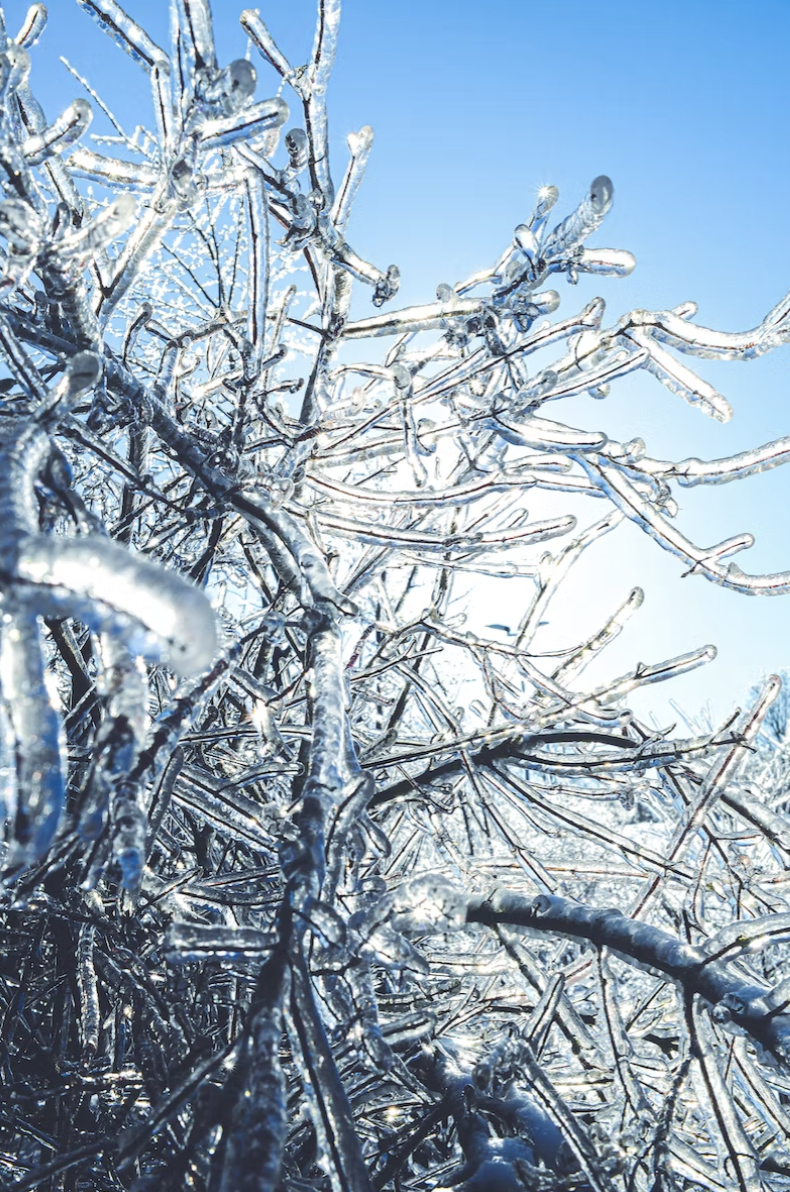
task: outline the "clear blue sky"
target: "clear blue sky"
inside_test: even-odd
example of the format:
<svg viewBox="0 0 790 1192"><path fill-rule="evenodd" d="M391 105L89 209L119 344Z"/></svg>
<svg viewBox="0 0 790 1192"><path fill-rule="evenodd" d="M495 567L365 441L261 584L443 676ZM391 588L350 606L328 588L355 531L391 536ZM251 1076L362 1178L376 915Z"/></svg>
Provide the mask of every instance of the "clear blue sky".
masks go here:
<svg viewBox="0 0 790 1192"><path fill-rule="evenodd" d="M616 205L595 242L633 250L639 267L627 281L584 280L575 291L559 283L567 313L598 291L613 318L635 306L659 308L692 298L699 303L699 322L726 330L753 326L790 286L790 224L786 215L790 173L787 149L787 47L790 42L789 1L690 0L642 6L625 0L533 2L529 0L345 0L339 55L329 95L335 176L343 174L346 133L369 122L377 140L348 235L354 246L381 265L397 262L404 278L397 303L431 299L437 282L456 280L496 259L542 183L560 186L562 215L578 201L592 177L605 172L615 181ZM761 601L719 591L700 579L680 580L681 565L632 531L598 552L573 598L590 613L605 563L614 569L606 588L609 605L641 581L648 595L637 626L615 647L622 668L715 641L720 658L695 676L653 691L662 719L672 694L692 712L710 698L715 716L723 715L762 672L790 665L790 597ZM790 347L751 365L701 363L701 371L731 400L736 416L726 427L710 422L648 378L621 382L606 403L579 401L567 418L621 437L643 436L652 455L718 457L790 432ZM757 534L757 546L738 560L747 571L790 568L790 467L723 489L680 491L681 525L707 545L745 529ZM78 92L57 58L62 53L78 66L124 121L145 93L143 74L103 36L73 0L51 0L50 26L34 56L33 85L50 116ZM296 65L307 59L312 41L313 5L309 0L272 0L260 9L282 49ZM215 3L220 55L228 60L246 52L234 0ZM167 0L128 0L128 10L160 40L167 38ZM19 24L27 4L14 0L4 6L10 27ZM276 80L260 66L259 96L276 90Z"/></svg>

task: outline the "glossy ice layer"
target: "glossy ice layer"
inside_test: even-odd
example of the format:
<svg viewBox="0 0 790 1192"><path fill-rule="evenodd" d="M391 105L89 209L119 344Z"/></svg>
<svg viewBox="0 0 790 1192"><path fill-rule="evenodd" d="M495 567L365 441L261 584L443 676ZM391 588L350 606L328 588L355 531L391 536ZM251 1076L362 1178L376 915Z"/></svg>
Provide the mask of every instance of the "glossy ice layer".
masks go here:
<svg viewBox="0 0 790 1192"><path fill-rule="evenodd" d="M679 639L673 656L611 666L606 651L644 605L642 588L616 594L597 622L586 617L606 576L577 566L628 520L695 575L744 594L786 594L790 573L745 574L732 559L754 542L738 524L713 546L694 542L679 511L678 489L742 479L790 460L788 437L717 459L656 460L643 438L613 439L604 407L566 419L559 403L586 394L599 400L640 370L717 422L735 411L704 373L704 360L752 360L790 338L790 302L785 297L752 330L719 332L698 323L694 303L609 316L602 297L560 312L562 287L586 273L612 289L636 264L628 249L604 246L615 184L603 173L570 199L543 186L488 264L397 309L398 267L361 256L352 218L375 141L366 123L346 137L346 162L331 161L326 100L339 31L338 0L319 0L310 60L294 58L265 13L248 9L226 60L208 0L172 0L170 41L161 45L115 0L80 0L79 7L137 65L146 98L128 129L74 72L74 90L46 114L35 97L30 52L46 30L46 9L33 4L16 38L0 16L0 788L4 826L2 906L0 1182L3 1187L244 1192L429 1192L670 1192L684 1188L780 1192L788 1185L789 862L787 697L775 675L723 726L643 724L629 708L630 693L708 664L716 647ZM561 635L553 622L565 596L586 627ZM351 304L356 281L374 305L370 318Z"/></svg>

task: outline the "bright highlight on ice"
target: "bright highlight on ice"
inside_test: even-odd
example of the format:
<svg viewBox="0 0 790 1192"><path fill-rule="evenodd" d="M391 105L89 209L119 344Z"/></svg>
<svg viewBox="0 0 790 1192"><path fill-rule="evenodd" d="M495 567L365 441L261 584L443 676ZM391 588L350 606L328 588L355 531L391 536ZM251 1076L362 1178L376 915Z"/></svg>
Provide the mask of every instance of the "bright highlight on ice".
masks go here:
<svg viewBox="0 0 790 1192"><path fill-rule="evenodd" d="M716 460L657 460L641 437L622 443L607 434L605 405L569 426L558 403L581 393L597 399L641 369L679 398L723 423L734 411L704 374L704 360L753 360L790 340L790 295L747 332L718 332L697 321L695 303L610 316L600 296L577 309L571 287L587 272L608 287L636 266L628 249L604 246L615 184L602 172L570 200L544 185L495 260L411 306L397 305L398 266L368 261L350 223L374 140L369 125L350 135L343 175L332 173L325 99L339 31L340 0L321 0L310 62L289 58L257 10L242 12L236 58L218 59L209 0L171 0L171 43L164 49L115 0L79 0L79 5L142 70L139 127L125 129L73 68L72 95L53 119L36 100L35 44L48 34L46 7L35 3L17 35L0 20L0 792L3 807L0 1175L4 1188L228 1192L436 1192L650 1192L783 1189L789 1185L790 941L787 696L773 675L743 714L685 737L647 727L629 710L629 693L703 665L716 655L710 644L585 682L587 672L643 605L636 587L589 637L546 648L545 628L581 557L629 519L688 574L748 595L787 595L790 573L748 574L733 559L754 544L741 525L718 544L694 542L677 510L679 489L742 479L790 460L790 436ZM471 631L457 596L482 575L518 594L516 621L492 606L483 634ZM353 284L364 286L374 311L350 318Z"/></svg>

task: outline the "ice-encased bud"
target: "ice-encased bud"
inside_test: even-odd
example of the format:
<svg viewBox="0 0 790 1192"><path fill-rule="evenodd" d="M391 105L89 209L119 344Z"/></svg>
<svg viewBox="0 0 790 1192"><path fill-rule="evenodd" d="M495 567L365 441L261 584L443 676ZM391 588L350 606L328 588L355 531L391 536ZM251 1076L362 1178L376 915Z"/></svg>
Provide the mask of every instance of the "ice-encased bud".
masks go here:
<svg viewBox="0 0 790 1192"><path fill-rule="evenodd" d="M396 388L400 391L408 391L412 383L412 378L411 374L407 368L400 364L395 364L391 366L391 371Z"/></svg>
<svg viewBox="0 0 790 1192"><path fill-rule="evenodd" d="M368 152L372 145L374 138L374 133L371 126L365 125L359 131L348 134L347 139L347 145L352 155L355 156Z"/></svg>
<svg viewBox="0 0 790 1192"><path fill-rule="evenodd" d="M235 59L227 68L227 73L230 85L230 96L236 105L240 105L254 94L257 83L257 74L251 63L245 59Z"/></svg>
<svg viewBox="0 0 790 1192"><path fill-rule="evenodd" d="M195 160L194 150L189 146L188 151L182 154L173 162L170 172L171 183L175 194L182 199L190 198L194 190Z"/></svg>
<svg viewBox="0 0 790 1192"><path fill-rule="evenodd" d="M314 900L310 906L307 916L308 924L311 931L319 937L325 946L344 947L346 940L346 924L339 914L329 905L318 900Z"/></svg>
<svg viewBox="0 0 790 1192"><path fill-rule="evenodd" d="M377 282L374 293L373 304L378 308L394 296L398 291L400 279L400 273L399 268L395 265L390 265L387 270L385 275Z"/></svg>
<svg viewBox="0 0 790 1192"><path fill-rule="evenodd" d="M593 180L590 189L590 201L593 208L596 213L605 213L611 207L614 192L612 180L607 175L600 175Z"/></svg>
<svg viewBox="0 0 790 1192"><path fill-rule="evenodd" d="M730 1021L733 1016L743 1016L747 1010L747 1003L744 998L733 992L728 992L711 1008L711 1016L714 1021L722 1024Z"/></svg>
<svg viewBox="0 0 790 1192"><path fill-rule="evenodd" d="M556 186L544 186L539 189L535 205L526 226L532 231L536 238L541 237L550 212L556 203L559 196L559 192Z"/></svg>
<svg viewBox="0 0 790 1192"><path fill-rule="evenodd" d="M73 482L73 470L67 457L57 448L53 448L42 478L45 484L53 491L59 493L64 493L70 488Z"/></svg>
<svg viewBox="0 0 790 1192"><path fill-rule="evenodd" d="M238 112L253 95L257 84L257 74L251 63L245 59L236 59L219 72L205 72L199 83L199 97L207 113L212 114L222 113L226 116Z"/></svg>
<svg viewBox="0 0 790 1192"><path fill-rule="evenodd" d="M393 895L391 924L399 932L418 935L457 929L465 924L467 903L466 895L445 878L436 874L426 874L405 882Z"/></svg>
<svg viewBox="0 0 790 1192"><path fill-rule="evenodd" d="M538 202L536 206L536 213L540 215L547 214L556 203L559 197L559 191L557 187L553 185L549 185L540 188L538 195Z"/></svg>
<svg viewBox="0 0 790 1192"><path fill-rule="evenodd" d="M314 212L307 196L300 194L295 194L291 201L291 207L293 218L293 223L296 227L305 229L311 226L314 220Z"/></svg>
<svg viewBox="0 0 790 1192"><path fill-rule="evenodd" d="M532 301L538 314L551 314L560 306L560 296L558 292L554 290L546 290L532 295Z"/></svg>
<svg viewBox="0 0 790 1192"><path fill-rule="evenodd" d="M69 396L77 396L93 388L102 375L103 367L102 361L96 352L83 351L76 354L69 364L67 371L67 380Z"/></svg>
<svg viewBox="0 0 790 1192"><path fill-rule="evenodd" d="M308 140L306 132L302 128L297 127L289 130L285 135L284 142L290 167L293 171L298 172L305 168L308 158Z"/></svg>
<svg viewBox="0 0 790 1192"><path fill-rule="evenodd" d="M83 351L77 353L69 362L65 372L54 388L49 391L43 403L36 412L35 417L38 422L46 424L54 418L62 417L82 394L94 388L102 374L103 368L102 360L95 352ZM61 485L61 490L68 488L69 483Z"/></svg>

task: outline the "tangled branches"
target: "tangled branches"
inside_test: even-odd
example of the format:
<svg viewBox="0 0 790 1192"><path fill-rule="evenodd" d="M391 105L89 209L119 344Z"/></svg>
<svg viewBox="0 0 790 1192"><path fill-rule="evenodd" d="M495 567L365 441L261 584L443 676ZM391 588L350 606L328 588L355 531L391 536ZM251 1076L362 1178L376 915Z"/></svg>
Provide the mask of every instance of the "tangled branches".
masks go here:
<svg viewBox="0 0 790 1192"><path fill-rule="evenodd" d="M635 264L628 251L591 246L614 199L611 180L598 176L573 212L553 223L558 190L548 186L497 262L420 306L391 310L399 271L366 262L345 236L373 140L369 127L351 136L345 177L335 190L329 163L325 93L338 31L340 0L321 0L311 62L294 67L253 10L240 17L253 57L218 63L208 0L172 0L172 45L166 52L113 0L78 2L149 77L156 130L86 139L93 106L79 97L49 124L29 85L30 50L45 30L46 9L35 3L16 38L1 27L0 509L3 858L1 1171L7 1188L368 1192L382 1188L564 1191L787 1188L790 907L785 896L790 839L780 779L762 728L781 688L771 677L745 713L688 739L650 731L627 710L630 692L708 662L712 646L585 687L582 675L642 604L637 588L590 639L545 652L540 627L578 558L629 518L690 572L746 594L786 594L790 573L749 575L731 559L752 537L699 546L677 527L672 485L721 484L788 461L790 438L716 461L652 459L641 439L626 443L549 418L545 405L583 392L604 398L612 383L640 368L712 418L729 418L728 402L681 358L752 359L790 339L790 296L747 333L719 333L694 323L695 306L629 313L607 326L602 298L552 322L560 301L550 277L625 276ZM529 597L515 632L471 633L452 606L478 576L517 580ZM352 281L368 286L376 314L350 318ZM373 364L354 357L359 340L385 340ZM278 95L255 99L259 68Z"/></svg>

